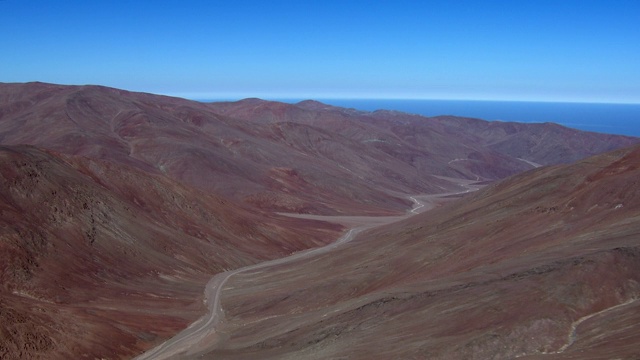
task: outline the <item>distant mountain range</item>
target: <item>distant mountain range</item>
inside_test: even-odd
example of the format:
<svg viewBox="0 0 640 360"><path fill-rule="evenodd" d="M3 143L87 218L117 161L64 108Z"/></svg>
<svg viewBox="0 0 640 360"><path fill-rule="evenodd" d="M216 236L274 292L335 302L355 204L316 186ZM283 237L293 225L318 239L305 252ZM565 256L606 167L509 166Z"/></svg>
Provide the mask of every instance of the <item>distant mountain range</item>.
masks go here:
<svg viewBox="0 0 640 360"><path fill-rule="evenodd" d="M364 112L308 101L292 104L250 99L235 102L207 103L101 87L30 83L0 85L0 280L0 358L130 358L187 326L203 312L202 290L211 275L332 242L346 229L345 225L278 215L283 212L323 215L402 215L413 205L408 196L463 191L460 181L490 184L485 190L447 206L366 234L364 239L303 269L285 268L264 276L286 278L288 271L310 273L300 288L261 293L250 311L260 318L268 306L283 313L263 324L279 321L288 332L251 333L251 328L237 328L255 295L249 291L227 297L230 340L213 351L219 357L311 357L315 357L392 358L413 357L470 358L500 351L505 357L560 349L567 336L567 328L579 318L636 297L638 189L638 138L584 132L552 124L518 124L448 116L431 118L391 111ZM300 329L288 329L289 316L313 306L337 309L329 319L310 317ZM613 347L593 342L575 348L608 351ZM393 329L401 338L391 341L382 329ZM538 332L547 334L533 341L524 339ZM318 297L312 294L335 292L337 297ZM608 319L626 324L633 317ZM593 155L624 148L618 151L583 160ZM523 302L531 309L518 314ZM329 274L352 274L337 278Z"/></svg>
<svg viewBox="0 0 640 360"><path fill-rule="evenodd" d="M547 165L572 162L585 157L637 143L638 138L582 132L552 124L526 124L495 122L453 117L428 118L391 111L362 112L333 107L312 101L290 104L249 99L233 103L201 103L175 98L130 92L97 86L61 86L37 83L0 85L0 143L7 145L28 144L66 154L116 162L152 173L164 174L184 184L270 210L331 214L348 213L385 213L403 211L409 204L401 194L434 193L457 188L447 177L491 181L533 168L534 164Z"/></svg>

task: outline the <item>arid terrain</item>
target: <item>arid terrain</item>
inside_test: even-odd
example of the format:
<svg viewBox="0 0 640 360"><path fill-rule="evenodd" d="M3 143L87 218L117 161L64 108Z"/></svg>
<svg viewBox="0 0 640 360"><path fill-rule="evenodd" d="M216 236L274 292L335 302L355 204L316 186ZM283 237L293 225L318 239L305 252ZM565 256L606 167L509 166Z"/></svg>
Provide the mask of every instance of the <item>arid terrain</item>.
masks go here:
<svg viewBox="0 0 640 360"><path fill-rule="evenodd" d="M296 264L240 273L227 283L221 301L224 314L218 340L205 358L318 359L332 358L499 359L527 358L582 359L634 359L640 356L639 319L640 299L640 188L637 181L640 175L640 147L584 160L573 165L544 168L508 179L441 207L401 222L364 233L338 251Z"/></svg>
<svg viewBox="0 0 640 360"><path fill-rule="evenodd" d="M445 116L429 118L391 111L366 112L334 107L313 101L290 104L251 99L230 103L207 103L101 87L30 83L0 85L0 330L0 359L131 358L166 341L208 311L203 301L205 287L214 275L241 269L222 283L218 299L223 315L199 354L207 358L426 358L459 359L563 358L570 359L633 358L640 355L638 320L639 272L640 147L638 138L582 132L552 124L521 124ZM333 243L360 223L395 217L385 225L358 232L350 241L296 260L244 268ZM448 193L437 208L402 219L427 196ZM484 189L467 194L470 184L483 185Z"/></svg>
<svg viewBox="0 0 640 360"><path fill-rule="evenodd" d="M202 289L210 274L326 243L338 235L339 227L312 221L257 214L220 198L185 187L165 177L110 163L81 157L58 155L26 146L0 147L0 205L2 229L0 246L2 321L2 341L0 347L1 358L35 358L39 353L44 358L73 358L85 353L90 358L112 354L136 352L141 344L172 333L184 327L202 311Z"/></svg>
<svg viewBox="0 0 640 360"><path fill-rule="evenodd" d="M495 180L541 165L567 163L595 154L635 144L638 138L582 132L552 124L518 124L449 117L429 118L389 111L365 112L332 107L311 101L293 105L252 99L231 103L202 103L180 99L95 86L62 86L37 83L0 85L0 143L4 145L30 145L67 154L115 162L153 173L163 174L185 185L243 202L267 210L330 215L359 214L385 215L402 212L411 205L404 194L435 193L460 189L457 185L441 177L470 179L478 181Z"/></svg>

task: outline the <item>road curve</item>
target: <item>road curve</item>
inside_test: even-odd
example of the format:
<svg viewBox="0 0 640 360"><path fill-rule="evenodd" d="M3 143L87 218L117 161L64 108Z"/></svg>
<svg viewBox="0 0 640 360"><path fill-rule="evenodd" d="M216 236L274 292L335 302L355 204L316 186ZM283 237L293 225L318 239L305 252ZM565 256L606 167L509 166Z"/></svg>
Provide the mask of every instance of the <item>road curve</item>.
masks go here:
<svg viewBox="0 0 640 360"><path fill-rule="evenodd" d="M266 268L271 266L284 264L330 251L341 245L350 241L360 232L364 230L398 221L433 208L435 199L450 196L464 194L478 189L478 186L464 185L467 189L466 191L421 196L425 202L419 200L414 196L408 197L416 204L405 216L383 217L387 220L375 224L356 227L349 230L336 241L323 247L301 251L286 257L272 260L249 266L217 274L207 283L204 294L204 302L209 312L172 338L140 355L135 358L136 360L159 359L171 359L195 356L210 347L212 343L216 341L216 326L223 316L224 312L220 305L220 299L224 285L232 276L243 272Z"/></svg>

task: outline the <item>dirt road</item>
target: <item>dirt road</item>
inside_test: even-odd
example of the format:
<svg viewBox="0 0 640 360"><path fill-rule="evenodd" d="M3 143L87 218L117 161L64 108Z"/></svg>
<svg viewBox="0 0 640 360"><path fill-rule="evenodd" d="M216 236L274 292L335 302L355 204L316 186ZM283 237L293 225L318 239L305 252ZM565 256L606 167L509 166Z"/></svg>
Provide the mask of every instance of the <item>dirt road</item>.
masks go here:
<svg viewBox="0 0 640 360"><path fill-rule="evenodd" d="M243 272L267 268L276 265L280 265L307 258L334 250L337 247L352 240L358 233L364 230L402 220L431 209L436 205L438 199L450 196L463 194L479 189L476 185L464 185L466 190L459 192L431 195L413 196L409 198L414 202L414 206L405 216L381 217L338 217L290 214L286 215L304 218L312 218L349 224L353 227L336 241L323 247L302 251L283 258L273 260L217 274L209 281L205 289L204 300L209 312L172 338L135 358L139 360L154 359L180 359L194 357L210 348L218 340L216 336L216 326L223 317L224 312L220 304L220 299L225 283L233 276Z"/></svg>

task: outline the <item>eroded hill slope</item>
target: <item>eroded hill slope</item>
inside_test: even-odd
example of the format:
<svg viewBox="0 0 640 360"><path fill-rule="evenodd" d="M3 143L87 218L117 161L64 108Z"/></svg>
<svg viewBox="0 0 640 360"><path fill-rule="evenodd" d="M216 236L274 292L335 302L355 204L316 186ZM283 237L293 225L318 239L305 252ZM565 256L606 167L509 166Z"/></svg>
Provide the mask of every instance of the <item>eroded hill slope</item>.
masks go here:
<svg viewBox="0 0 640 360"><path fill-rule="evenodd" d="M201 302L202 290L211 275L221 271L281 256L310 247L321 245L336 237L340 227L256 213L222 198L186 187L167 178L115 163L49 152L26 146L4 147L0 149L0 306L0 357L4 359L101 357L116 358L133 354L184 327L203 311Z"/></svg>
<svg viewBox="0 0 640 360"><path fill-rule="evenodd" d="M387 227L369 231L339 251L306 262L259 272L239 274L231 279L222 301L225 317L222 339L208 356L228 358L317 358L383 359L394 358L466 359L500 359L529 358L586 359L635 358L640 354L640 299L640 148L636 147L586 159L575 164L543 168L512 177L442 207Z"/></svg>
<svg viewBox="0 0 640 360"><path fill-rule="evenodd" d="M412 204L406 200L406 195L421 193L436 193L459 190L456 184L443 178L448 177L478 180L495 180L533 168L535 163L545 165L574 161L587 156L637 143L637 138L583 132L549 124L514 124L450 117L429 118L390 111L365 112L334 107L311 101L289 104L252 99L231 103L202 103L181 99L96 86L65 86L37 83L22 84L0 84L0 143L7 145L29 144L63 153L113 161L154 173L164 174L186 185L239 200L266 210L328 214L399 214Z"/></svg>
<svg viewBox="0 0 640 360"><path fill-rule="evenodd" d="M544 164L564 163L594 153L635 143L639 139L580 132L549 124L531 125L493 123L452 117L428 118L388 111L368 113L311 102L288 104L251 99L234 103L204 104L187 100L95 86L67 86L33 83L0 85L0 223L1 332L0 355L7 358L127 357L168 337L202 314L202 288L212 274L326 243L337 237L340 226L273 215L277 211L323 214L387 215L404 213L412 204L407 195L462 190L452 178L493 181ZM386 294L440 293L439 286L470 283L491 284L496 279L479 276L473 269L494 264L498 270L484 274L505 277L520 271L494 256L514 257L497 241L469 248L471 235L485 240L498 233L515 237L527 228L542 239L557 233L584 239L590 226L607 225L593 216L611 207L623 215L634 209L626 203L576 203L572 210L548 204L527 192L530 204L537 204L526 217L510 217L523 203L511 203L526 196L518 193L506 200L498 192L476 208L452 207L432 214L443 223L407 223L370 235L372 247L351 246L341 255L313 263L304 271L345 271L337 285L328 277L311 279L293 293L288 293L299 279L276 271L264 277L280 276L284 288L261 293L272 309L265 312L261 301L249 305L256 283L228 295L237 299L229 314L252 307L235 320L248 316L259 326L244 340L235 322L229 322L231 338L220 350L226 355L299 356L298 351L318 351L318 356L375 350L357 344L382 343L375 331L349 335L362 310L389 304ZM265 336L260 327L274 324L269 311L300 313L296 330L287 319ZM521 191L555 189L573 184L560 176L556 187L538 184L525 177L514 178ZM603 308L571 305L559 330L580 315ZM557 260L544 253L532 252L541 258L521 259L526 269ZM337 323L318 321L317 316L351 312ZM339 334L344 341L330 348L325 341ZM601 186L595 185L576 199L592 197ZM401 286L413 286L427 280L429 286L406 290ZM407 332L407 349L419 349ZM298 331L290 343L283 331ZM562 226L547 221L561 215ZM627 264L613 252L613 262ZM435 239L427 251L424 239ZM535 174L553 174L553 168ZM551 349L558 344L539 343Z"/></svg>

